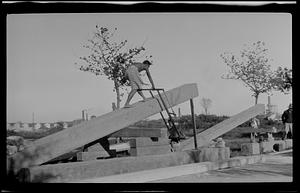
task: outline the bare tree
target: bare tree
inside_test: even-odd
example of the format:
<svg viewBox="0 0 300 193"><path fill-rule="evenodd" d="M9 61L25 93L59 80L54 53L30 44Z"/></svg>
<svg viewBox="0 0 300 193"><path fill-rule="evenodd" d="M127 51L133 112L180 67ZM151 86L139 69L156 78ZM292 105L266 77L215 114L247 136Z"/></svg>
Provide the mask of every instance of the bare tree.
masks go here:
<svg viewBox="0 0 300 193"><path fill-rule="evenodd" d="M228 52L221 54L221 55L226 65L230 68L229 72L226 76L222 76L222 78L227 79L241 80L245 85L247 87L251 90L253 94L251 95L255 97L255 104L257 104L259 95L263 93L268 93L272 91L273 85L272 81L274 74L271 70L269 63L268 65L269 60L267 56L267 48L265 48L265 43L261 41L257 41L249 46L246 46L240 53L240 57Z"/></svg>
<svg viewBox="0 0 300 193"><path fill-rule="evenodd" d="M205 113L205 115L208 115L208 110L211 106L212 104L212 100L208 98L202 98L201 101L201 105L204 109Z"/></svg>

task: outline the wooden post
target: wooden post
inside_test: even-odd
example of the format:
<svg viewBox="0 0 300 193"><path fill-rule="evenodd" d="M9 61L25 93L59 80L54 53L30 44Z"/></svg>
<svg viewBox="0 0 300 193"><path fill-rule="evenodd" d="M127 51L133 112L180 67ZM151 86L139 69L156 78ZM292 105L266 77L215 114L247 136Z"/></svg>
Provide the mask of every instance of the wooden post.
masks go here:
<svg viewBox="0 0 300 193"><path fill-rule="evenodd" d="M198 149L197 144L196 129L196 123L195 119L194 108L193 99L190 99L191 113L192 117L193 127L194 141L195 149Z"/></svg>

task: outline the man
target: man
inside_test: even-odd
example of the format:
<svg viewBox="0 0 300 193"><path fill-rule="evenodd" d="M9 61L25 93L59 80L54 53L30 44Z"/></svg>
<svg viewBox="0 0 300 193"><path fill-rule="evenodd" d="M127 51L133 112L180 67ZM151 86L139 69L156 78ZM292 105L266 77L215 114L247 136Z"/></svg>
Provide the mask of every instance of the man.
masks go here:
<svg viewBox="0 0 300 193"><path fill-rule="evenodd" d="M258 129L258 127L260 124L259 119L258 119L255 117L254 117L251 122L251 127L255 129Z"/></svg>
<svg viewBox="0 0 300 193"><path fill-rule="evenodd" d="M146 60L142 63L135 63L129 66L127 70L126 71L126 75L128 78L131 86L131 90L125 103L124 108L128 108L130 107L129 103L137 91L142 98L143 98L142 102L146 101L146 99L142 92L143 91L138 91L138 89L142 89L142 85L149 85L145 83L144 83L141 78L139 74L141 71L145 71L152 86L152 88L155 88L152 78L149 71L149 68L151 64L148 60Z"/></svg>
<svg viewBox="0 0 300 193"><path fill-rule="evenodd" d="M255 136L256 137L257 136L256 129L257 131L259 124L260 126L259 118L258 120L255 116L251 121L251 126L254 130L254 132L251 132L250 137L251 142L256 142Z"/></svg>
<svg viewBox="0 0 300 193"><path fill-rule="evenodd" d="M285 135L284 139L287 139L287 135L289 131L290 131L292 135L292 104L290 104L288 109L283 112L282 117L282 121L285 126Z"/></svg>

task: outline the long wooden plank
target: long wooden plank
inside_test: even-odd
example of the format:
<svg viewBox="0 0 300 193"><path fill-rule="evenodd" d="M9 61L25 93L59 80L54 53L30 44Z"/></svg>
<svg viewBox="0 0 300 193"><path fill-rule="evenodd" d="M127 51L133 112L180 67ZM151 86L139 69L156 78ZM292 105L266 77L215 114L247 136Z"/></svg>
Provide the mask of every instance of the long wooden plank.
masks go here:
<svg viewBox="0 0 300 193"><path fill-rule="evenodd" d="M34 141L31 146L16 154L11 159L15 171L21 168L42 164L50 160L96 140L100 138L108 135L141 120L158 113L162 111L156 99L151 98L145 102L137 102L130 108L124 108L103 115L93 119L63 130L46 137ZM170 107L180 104L190 99L198 96L198 91L197 86L194 82L190 84L186 84L165 92L163 96L164 100L168 100L167 106ZM154 96L158 99L158 95Z"/></svg>
<svg viewBox="0 0 300 193"><path fill-rule="evenodd" d="M265 108L264 104L258 104L229 118L198 134L197 135L197 141L198 147L204 146L210 143L210 141L216 138L233 129L239 125L260 114L264 112ZM182 150L193 149L194 147L194 141L193 137L181 142L180 149Z"/></svg>

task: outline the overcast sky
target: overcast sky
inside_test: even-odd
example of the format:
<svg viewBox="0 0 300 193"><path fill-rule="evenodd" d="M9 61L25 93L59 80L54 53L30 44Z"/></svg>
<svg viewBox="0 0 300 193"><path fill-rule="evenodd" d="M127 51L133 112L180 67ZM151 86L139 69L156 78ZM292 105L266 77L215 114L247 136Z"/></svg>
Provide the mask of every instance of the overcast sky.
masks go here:
<svg viewBox="0 0 300 193"><path fill-rule="evenodd" d="M238 53L242 48L244 44L250 44L259 40L264 41L269 49L269 55L273 60L271 64L273 70L279 66L292 68L292 18L291 14L222 13L156 13L150 14L146 13L134 14L125 13L123 14L45 14L7 15L7 122L31 122L33 112L36 122L70 121L81 117L81 111L89 108L89 115L100 115L112 111L111 103L115 101L115 94L112 90L113 84L103 76L95 76L94 74L78 70L74 64L86 51L83 46L92 35L96 24L110 28L119 28L115 38L123 40L127 39L129 47L139 46L144 42L146 51L138 60L143 61L146 55L152 55L154 63L150 71L157 87L162 87L168 90L187 83L197 83L200 96L194 99L196 114L202 113L203 109L199 103L203 97L212 99L212 107L208 110L211 114L232 116L248 108L254 104L254 99L251 92L241 82L234 80L225 80L220 77L229 70L219 55L226 51ZM271 99L273 104L278 105L279 112L283 111L292 100L291 94L285 95L279 92L274 92ZM189 102L174 107L175 112L180 106L182 114L190 113ZM267 94L262 94L259 99L259 103L267 104ZM132 103L140 99L138 95L133 98ZM127 92L121 104L123 106L127 96ZM159 118L157 115L151 118ZM147 82L146 77L142 77Z"/></svg>

